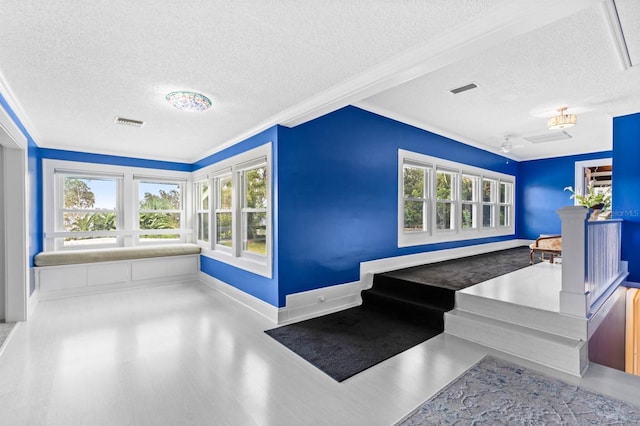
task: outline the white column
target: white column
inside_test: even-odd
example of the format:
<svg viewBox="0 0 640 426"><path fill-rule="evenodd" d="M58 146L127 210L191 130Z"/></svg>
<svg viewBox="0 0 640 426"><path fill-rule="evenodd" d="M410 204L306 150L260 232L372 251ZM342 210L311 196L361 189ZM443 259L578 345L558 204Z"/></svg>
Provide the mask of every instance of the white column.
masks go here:
<svg viewBox="0 0 640 426"><path fill-rule="evenodd" d="M586 222L589 212L586 207L578 206L566 206L556 211L561 218L562 226L562 289L560 293L560 313L585 318L587 314L587 295L585 283L586 267L586 252L587 226Z"/></svg>

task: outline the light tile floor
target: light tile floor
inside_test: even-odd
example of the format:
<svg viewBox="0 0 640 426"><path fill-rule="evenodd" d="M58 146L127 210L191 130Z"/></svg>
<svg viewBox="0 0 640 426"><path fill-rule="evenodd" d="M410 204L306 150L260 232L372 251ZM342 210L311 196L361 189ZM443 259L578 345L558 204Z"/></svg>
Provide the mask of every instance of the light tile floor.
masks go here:
<svg viewBox="0 0 640 426"><path fill-rule="evenodd" d="M436 337L341 383L336 382L262 332L274 326L270 321L221 294L201 284L179 283L175 284L40 302L29 322L19 324L0 361L0 424L15 425L387 425L395 423L487 354L496 352L444 334ZM583 379L565 377L570 381L626 398L639 384L614 370L594 366ZM632 398L639 403L636 391Z"/></svg>

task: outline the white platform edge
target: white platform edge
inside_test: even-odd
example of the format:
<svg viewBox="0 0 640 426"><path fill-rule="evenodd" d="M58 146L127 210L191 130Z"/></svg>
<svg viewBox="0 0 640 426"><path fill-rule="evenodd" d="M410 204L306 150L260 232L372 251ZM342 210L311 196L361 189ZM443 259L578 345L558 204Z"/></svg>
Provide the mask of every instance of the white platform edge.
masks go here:
<svg viewBox="0 0 640 426"><path fill-rule="evenodd" d="M533 240L521 239L515 239L507 241L474 245L450 249L440 250L374 260L360 263L360 282L365 290L373 285L373 275L376 273L381 273L404 268L443 261L461 257L474 255L523 246L527 246L533 242Z"/></svg>

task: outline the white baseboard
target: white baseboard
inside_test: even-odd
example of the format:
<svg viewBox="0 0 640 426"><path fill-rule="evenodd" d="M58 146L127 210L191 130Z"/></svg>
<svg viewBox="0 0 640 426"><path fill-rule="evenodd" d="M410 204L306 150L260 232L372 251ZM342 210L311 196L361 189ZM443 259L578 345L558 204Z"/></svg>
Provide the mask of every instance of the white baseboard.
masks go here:
<svg viewBox="0 0 640 426"><path fill-rule="evenodd" d="M27 320L31 317L35 309L39 302L39 292L37 288L36 288L32 294L30 296L27 302Z"/></svg>
<svg viewBox="0 0 640 426"><path fill-rule="evenodd" d="M473 245L458 248L441 250L387 258L364 262L360 262L360 281L363 289L371 288L373 282L373 275L376 273L381 273L404 268L443 261L468 256L523 246L528 246L532 240L518 239L499 242Z"/></svg>
<svg viewBox="0 0 640 426"><path fill-rule="evenodd" d="M200 282L253 310L268 319L277 324L279 315L278 308L236 288L210 275L200 271L199 276Z"/></svg>
<svg viewBox="0 0 640 426"><path fill-rule="evenodd" d="M291 323L339 311L356 306L360 305L362 302L361 296L362 286L359 281L348 283L340 284L292 294L286 296L286 306L279 310L278 324L282 324Z"/></svg>
<svg viewBox="0 0 640 426"><path fill-rule="evenodd" d="M291 323L343 310L361 304L360 292L362 288L359 282L355 282L337 285L286 295L286 306L281 308L276 307L240 290L233 286L203 272L200 272L200 281L209 287L244 305L278 325Z"/></svg>

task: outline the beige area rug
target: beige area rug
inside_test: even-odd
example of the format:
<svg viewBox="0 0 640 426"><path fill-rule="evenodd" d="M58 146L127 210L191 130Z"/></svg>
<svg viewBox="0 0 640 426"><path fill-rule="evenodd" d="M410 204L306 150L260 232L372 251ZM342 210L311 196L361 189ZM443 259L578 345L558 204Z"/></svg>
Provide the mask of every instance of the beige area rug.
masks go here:
<svg viewBox="0 0 640 426"><path fill-rule="evenodd" d="M508 362L487 356L482 360L400 422L400 426L421 425L635 425L640 424L640 407L601 395L524 368Z"/></svg>

